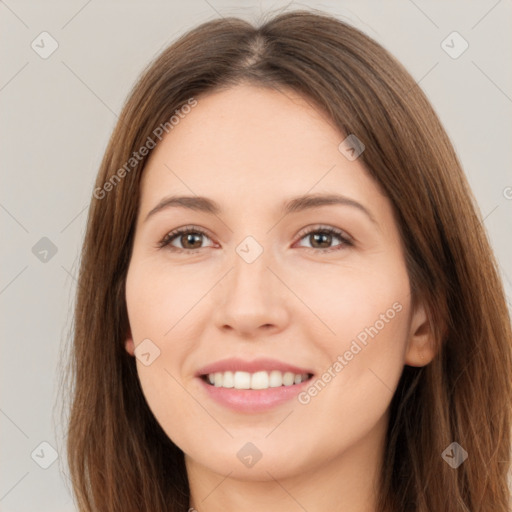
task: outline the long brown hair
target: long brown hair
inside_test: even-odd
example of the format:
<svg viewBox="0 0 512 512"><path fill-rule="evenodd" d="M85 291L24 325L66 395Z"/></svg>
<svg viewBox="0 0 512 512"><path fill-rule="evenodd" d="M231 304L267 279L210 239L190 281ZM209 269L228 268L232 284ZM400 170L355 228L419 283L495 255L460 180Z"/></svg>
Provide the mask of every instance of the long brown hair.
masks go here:
<svg viewBox="0 0 512 512"><path fill-rule="evenodd" d="M512 357L510 320L495 261L474 200L453 147L425 95L405 69L385 49L362 32L329 15L316 11L295 11L271 17L257 27L237 18L216 19L191 30L159 55L143 73L126 102L105 153L92 197L80 264L69 372L70 407L67 447L72 486L81 512L186 511L189 504L189 489L182 451L166 436L149 409L138 381L135 360L125 352L124 343L129 327L125 297L125 280L130 259L143 169L149 155L139 154L161 125L170 130L169 118L193 98L200 103L202 93L243 83L297 91L327 113L341 134L354 134L366 145L360 160L391 201L404 244L413 300L425 303L437 349L435 360L423 367L405 367L392 403L379 491L378 511L451 512L507 512L511 502L507 482L511 447ZM468 453L468 457L456 470L446 463L441 454L454 441ZM127 166L136 152L139 156Z"/></svg>

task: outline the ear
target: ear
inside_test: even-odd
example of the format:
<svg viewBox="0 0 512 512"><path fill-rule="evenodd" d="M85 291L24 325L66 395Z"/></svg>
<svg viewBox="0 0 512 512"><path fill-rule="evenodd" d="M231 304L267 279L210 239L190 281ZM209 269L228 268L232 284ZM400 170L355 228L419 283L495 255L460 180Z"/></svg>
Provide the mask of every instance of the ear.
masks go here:
<svg viewBox="0 0 512 512"><path fill-rule="evenodd" d="M435 355L435 345L432 331L426 309L423 304L419 304L415 309L412 316L406 352L405 363L410 366L421 367L430 363Z"/></svg>
<svg viewBox="0 0 512 512"><path fill-rule="evenodd" d="M133 338L131 332L129 328L127 336L125 340L125 348L128 353L132 356L134 356L135 345L134 344Z"/></svg>

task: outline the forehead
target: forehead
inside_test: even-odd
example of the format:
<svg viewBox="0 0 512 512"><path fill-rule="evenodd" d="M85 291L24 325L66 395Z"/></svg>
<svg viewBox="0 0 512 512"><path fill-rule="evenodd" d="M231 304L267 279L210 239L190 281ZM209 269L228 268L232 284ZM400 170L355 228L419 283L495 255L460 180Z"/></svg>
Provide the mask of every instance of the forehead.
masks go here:
<svg viewBox="0 0 512 512"><path fill-rule="evenodd" d="M142 203L153 203L167 193L182 193L214 196L222 202L222 198L234 200L235 191L246 206L252 201L281 199L283 195L298 195L310 192L340 192L361 199L369 195L381 195L360 161L349 161L337 148L345 137L332 123L323 112L302 96L288 89L282 91L249 85L239 85L230 89L212 92L196 98L198 102L158 144L147 163L142 182Z"/></svg>

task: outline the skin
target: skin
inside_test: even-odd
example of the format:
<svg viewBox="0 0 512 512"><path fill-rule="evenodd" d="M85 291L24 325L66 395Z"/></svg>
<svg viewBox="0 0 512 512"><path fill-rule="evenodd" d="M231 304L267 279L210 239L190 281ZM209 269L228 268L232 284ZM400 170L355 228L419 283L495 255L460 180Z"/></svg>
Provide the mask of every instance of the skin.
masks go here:
<svg viewBox="0 0 512 512"><path fill-rule="evenodd" d="M426 313L421 303L413 311L402 245L391 205L365 170L360 158L350 162L337 148L344 137L320 111L294 92L272 90L244 84L198 97L198 105L156 146L144 171L133 251L127 276L126 297L130 326L125 348L131 355L142 341L149 338L161 353L148 367L137 358L137 370L147 402L166 434L184 451L191 492L191 505L201 512L298 510L359 512L375 510L375 486L384 447L389 405L405 364L418 367L429 363L434 356ZM366 328L373 325L396 302L402 308L307 405L294 400L262 413L237 413L209 399L194 374L201 366L235 355L247 360L270 357L313 370L319 378ZM356 207L337 204L281 215L281 202L298 195L335 192L363 204L376 222ZM174 206L145 217L163 198L170 195L198 195L214 199L223 209L219 215ZM329 226L346 231L355 243L347 246L336 235L322 243L301 232ZM169 247L159 248L157 243L173 230L191 224L208 232L187 243L187 237L177 236ZM263 253L249 265L235 250L249 234L263 247ZM263 455L251 469L242 464L236 453L251 441Z"/></svg>

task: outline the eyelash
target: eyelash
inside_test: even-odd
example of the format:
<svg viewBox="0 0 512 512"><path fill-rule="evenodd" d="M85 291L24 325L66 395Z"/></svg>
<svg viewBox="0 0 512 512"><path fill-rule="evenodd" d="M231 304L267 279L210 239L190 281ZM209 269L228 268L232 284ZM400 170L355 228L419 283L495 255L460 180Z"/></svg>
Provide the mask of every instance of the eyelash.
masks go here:
<svg viewBox="0 0 512 512"><path fill-rule="evenodd" d="M342 243L339 245L334 247L323 249L319 249L312 247L304 247L302 248L310 251L323 253L336 251L348 246L349 247L354 245L353 241L350 236L343 231L329 226L317 226L304 233L301 233L300 240L314 233L319 233L333 235L340 239ZM182 253L195 253L205 248L193 249L182 249L172 246L169 248L171 242L180 235L193 233L202 235L208 238L210 238L208 234L202 229L194 226L187 226L171 231L157 244L160 249L167 247L173 252Z"/></svg>

